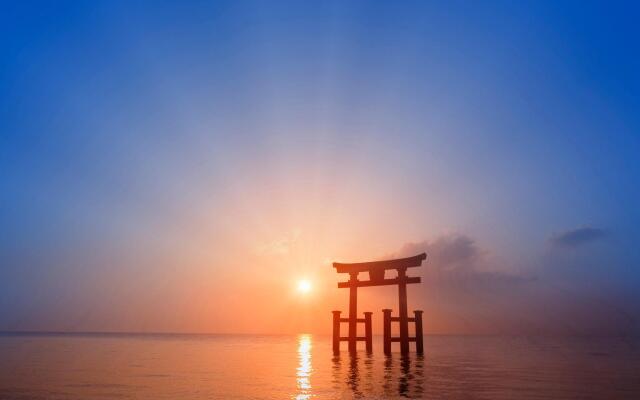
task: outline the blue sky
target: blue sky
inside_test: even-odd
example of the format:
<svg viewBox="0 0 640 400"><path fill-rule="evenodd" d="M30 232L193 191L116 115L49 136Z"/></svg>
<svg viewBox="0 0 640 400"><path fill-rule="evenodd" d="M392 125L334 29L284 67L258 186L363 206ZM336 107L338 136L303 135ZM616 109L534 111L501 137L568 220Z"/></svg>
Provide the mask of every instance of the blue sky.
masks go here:
<svg viewBox="0 0 640 400"><path fill-rule="evenodd" d="M563 332L598 332L604 323L616 332L630 330L627 316L640 317L639 283L640 151L639 7L625 2L268 2L23 2L2 6L0 50L0 329L219 331L217 320L233 319L224 310L228 292L269 294L281 285L273 275L310 275L329 288L336 284L327 261L367 259L427 249L435 253L432 278L441 298L416 290L416 301L440 317L439 332L484 331L483 317L506 329L543 331L565 315L550 316L545 298L565 305L565 314L581 316L598 303L603 310ZM327 290L315 306L340 304L344 295ZM240 269L264 284L248 288L234 272ZM467 287L486 301L478 308L460 291ZM274 313L267 312L259 329L273 332ZM491 281L498 277L499 286L519 285L497 295ZM537 318L518 326L518 316L529 310ZM452 308L465 309L465 325L454 319ZM184 318L171 318L156 305L160 302ZM452 272L454 285L437 279ZM621 318L603 322L602 315L621 314Z"/></svg>

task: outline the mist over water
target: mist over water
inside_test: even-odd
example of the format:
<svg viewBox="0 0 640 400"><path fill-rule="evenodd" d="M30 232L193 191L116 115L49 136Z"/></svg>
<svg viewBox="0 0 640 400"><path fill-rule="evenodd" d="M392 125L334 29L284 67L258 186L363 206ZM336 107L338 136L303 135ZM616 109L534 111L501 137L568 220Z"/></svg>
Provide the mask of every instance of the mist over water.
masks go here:
<svg viewBox="0 0 640 400"><path fill-rule="evenodd" d="M343 351L338 357L331 354L331 337L302 334L297 336L72 334L30 335L6 334L0 337L0 399L103 399L110 398L133 399L327 399L377 398L472 399L600 399L604 398L635 399L640 397L640 339L622 338L451 336L425 336L425 356L411 355L405 359L398 353L384 357L380 338L376 338L373 355L361 351L354 357Z"/></svg>

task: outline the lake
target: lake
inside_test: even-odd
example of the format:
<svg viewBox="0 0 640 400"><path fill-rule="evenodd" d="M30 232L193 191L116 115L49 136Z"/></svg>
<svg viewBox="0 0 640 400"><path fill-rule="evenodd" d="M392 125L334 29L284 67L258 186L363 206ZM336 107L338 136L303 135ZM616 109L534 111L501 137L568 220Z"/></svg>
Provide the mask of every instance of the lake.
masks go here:
<svg viewBox="0 0 640 400"><path fill-rule="evenodd" d="M625 338L455 336L425 336L425 356L412 355L404 358L396 352L390 357L383 356L381 339L376 337L373 355L360 351L352 358L345 350L337 358L331 352L331 337L312 335L280 336L224 335L52 334L1 334L0 339L0 399L349 399L356 398L379 399L412 398L437 399L640 399L640 340Z"/></svg>

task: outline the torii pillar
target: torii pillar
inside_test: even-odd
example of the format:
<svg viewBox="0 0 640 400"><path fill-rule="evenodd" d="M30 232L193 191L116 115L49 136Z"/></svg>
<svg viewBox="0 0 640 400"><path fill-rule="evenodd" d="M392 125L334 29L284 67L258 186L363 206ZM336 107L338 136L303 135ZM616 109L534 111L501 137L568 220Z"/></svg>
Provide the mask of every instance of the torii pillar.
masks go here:
<svg viewBox="0 0 640 400"><path fill-rule="evenodd" d="M348 346L349 352L356 352L357 336L357 277L358 273L354 272L350 273L350 278L349 282L351 283L349 293L349 306L348 339Z"/></svg>

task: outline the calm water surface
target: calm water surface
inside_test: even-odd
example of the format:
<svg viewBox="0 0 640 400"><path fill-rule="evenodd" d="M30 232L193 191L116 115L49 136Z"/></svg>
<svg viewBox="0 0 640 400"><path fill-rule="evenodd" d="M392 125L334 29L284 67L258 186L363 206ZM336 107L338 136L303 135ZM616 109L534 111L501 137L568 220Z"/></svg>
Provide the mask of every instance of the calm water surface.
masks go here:
<svg viewBox="0 0 640 400"><path fill-rule="evenodd" d="M375 399L414 398L437 399L640 399L640 341L627 339L426 336L425 342L426 355L403 358L398 354L388 357L383 356L381 343L375 343L373 356L362 351L352 358L344 351L338 358L332 355L330 337L306 335L292 336L156 335L0 335L0 399L343 399L360 398Z"/></svg>

